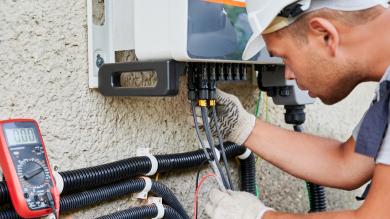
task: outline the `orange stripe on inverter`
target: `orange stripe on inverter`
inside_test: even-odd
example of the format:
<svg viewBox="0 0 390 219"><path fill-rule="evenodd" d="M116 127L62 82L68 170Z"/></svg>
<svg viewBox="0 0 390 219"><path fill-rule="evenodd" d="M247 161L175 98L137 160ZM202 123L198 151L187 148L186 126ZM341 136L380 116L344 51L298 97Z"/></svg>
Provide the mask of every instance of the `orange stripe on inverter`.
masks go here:
<svg viewBox="0 0 390 219"><path fill-rule="evenodd" d="M232 6L241 7L245 7L246 5L246 3L245 2L241 2L232 0L204 0L204 1L212 3L224 4Z"/></svg>

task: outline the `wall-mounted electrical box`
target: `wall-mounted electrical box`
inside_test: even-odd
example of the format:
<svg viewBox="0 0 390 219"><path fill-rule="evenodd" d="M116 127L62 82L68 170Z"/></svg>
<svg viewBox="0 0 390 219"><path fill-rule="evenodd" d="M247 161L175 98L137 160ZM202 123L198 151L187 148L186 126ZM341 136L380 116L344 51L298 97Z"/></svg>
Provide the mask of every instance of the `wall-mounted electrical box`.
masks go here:
<svg viewBox="0 0 390 219"><path fill-rule="evenodd" d="M275 64L275 60L264 59L265 49L249 61L242 61L242 55L246 45L252 33L247 17L245 6L245 0L88 0L88 16L89 64L89 82L90 88L98 88L103 95L110 96L164 96L177 94L179 83L179 75L183 73L185 68L201 65L213 65L213 69L218 71L218 80L246 80L246 72L255 71L255 66L267 64ZM122 73L140 72L141 71L154 71L157 75L157 83L155 87L137 88L122 87L121 80ZM115 54L120 51L132 51L138 59L134 62L116 63ZM277 64L282 64L280 60L276 60ZM198 65L187 65L192 62Z"/></svg>
<svg viewBox="0 0 390 219"><path fill-rule="evenodd" d="M98 88L98 73L101 65L109 63L115 63L115 51L133 50L139 62L170 60L182 62L217 62L234 63L243 62L241 58L246 44L252 33L247 18L245 7L245 1L241 0L230 1L202 0L117 0L113 1L107 0L103 1L89 0L88 5L89 43L89 56L90 88ZM98 23L94 22L99 13L104 17L104 22ZM245 63L256 62L255 58Z"/></svg>

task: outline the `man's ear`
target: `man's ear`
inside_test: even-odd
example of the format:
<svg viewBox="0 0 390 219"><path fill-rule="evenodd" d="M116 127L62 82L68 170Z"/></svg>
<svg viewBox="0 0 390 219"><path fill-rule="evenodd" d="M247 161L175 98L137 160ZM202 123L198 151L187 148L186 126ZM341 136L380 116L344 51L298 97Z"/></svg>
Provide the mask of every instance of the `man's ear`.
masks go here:
<svg viewBox="0 0 390 219"><path fill-rule="evenodd" d="M339 33L333 23L326 19L318 17L317 17L310 19L309 26L310 34L314 36L316 38L328 48L331 55L334 56L336 55L336 52L339 45L340 39Z"/></svg>

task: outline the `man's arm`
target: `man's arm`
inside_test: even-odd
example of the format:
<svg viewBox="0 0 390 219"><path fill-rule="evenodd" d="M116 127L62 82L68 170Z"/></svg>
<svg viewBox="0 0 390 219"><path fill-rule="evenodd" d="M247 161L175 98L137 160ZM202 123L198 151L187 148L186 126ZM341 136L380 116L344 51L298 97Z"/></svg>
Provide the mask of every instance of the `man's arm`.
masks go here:
<svg viewBox="0 0 390 219"><path fill-rule="evenodd" d="M263 219L330 219L342 219L346 218L363 219L369 218L382 219L389 218L389 210L388 203L390 203L390 194L389 190L390 180L390 166L381 164L377 164L375 168L374 174L370 191L365 201L362 206L358 209L354 211L326 212L321 213L301 214L293 214L277 212L273 212L269 211L264 215Z"/></svg>
<svg viewBox="0 0 390 219"><path fill-rule="evenodd" d="M354 152L355 146L355 142L352 137L347 141L343 143L335 140L302 133L298 133L274 126L259 120L256 120L255 128L249 136L244 145L266 160L285 171L299 178L318 184L330 187L346 189L350 190L357 188L366 182L371 178L374 168L374 159L358 154Z"/></svg>

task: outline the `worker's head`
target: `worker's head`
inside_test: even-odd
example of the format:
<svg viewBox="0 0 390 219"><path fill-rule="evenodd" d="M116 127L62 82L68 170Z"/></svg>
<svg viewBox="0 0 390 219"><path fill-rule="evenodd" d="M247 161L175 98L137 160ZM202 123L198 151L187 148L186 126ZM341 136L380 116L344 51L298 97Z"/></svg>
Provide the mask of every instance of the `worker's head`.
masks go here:
<svg viewBox="0 0 390 219"><path fill-rule="evenodd" d="M279 6L272 5L259 7L260 4L268 1L248 0L248 14L254 34L248 44L244 54L244 59L250 58L262 49L262 44L266 43L268 50L272 56L281 57L286 65L286 79L295 79L299 87L304 90L309 90L309 94L314 97L318 97L326 104L336 103L348 95L358 83L367 80L365 71L369 68L365 63L357 62L356 46L361 43L361 29L381 15L387 5L387 0L307 0L303 1L281 0ZM269 14L267 19L263 19L265 10ZM268 22L269 17L273 18Z"/></svg>

